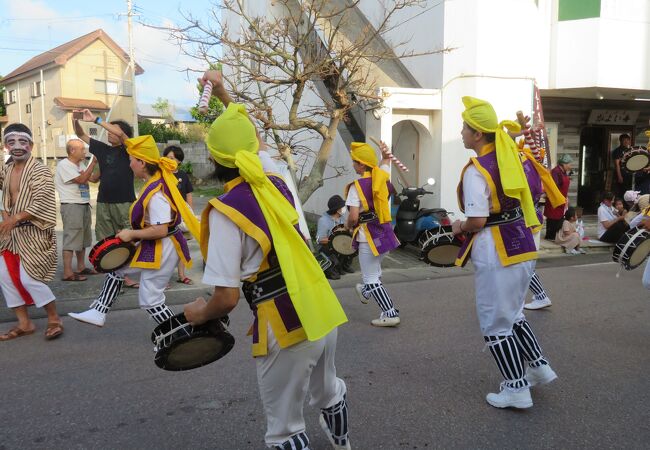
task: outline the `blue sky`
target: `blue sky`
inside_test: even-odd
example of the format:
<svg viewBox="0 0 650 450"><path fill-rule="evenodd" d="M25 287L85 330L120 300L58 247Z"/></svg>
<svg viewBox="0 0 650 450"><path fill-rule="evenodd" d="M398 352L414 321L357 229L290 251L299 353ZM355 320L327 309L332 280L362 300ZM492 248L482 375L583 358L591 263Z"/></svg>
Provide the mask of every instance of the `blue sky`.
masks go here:
<svg viewBox="0 0 650 450"><path fill-rule="evenodd" d="M5 75L38 54L99 28L104 29L124 50L128 51L127 21L125 16L119 16L127 11L126 0L89 1L51 0L47 1L31 0L0 0L0 75ZM198 69L203 65L180 53L177 45L169 41L166 33L142 26L138 21L159 26L185 23L180 11L199 17L208 17L207 13L213 6L211 0L133 0L135 10L141 16L134 19L134 44L136 60L144 69L144 73L136 78L138 103L153 103L157 97L166 98L173 103L186 106L196 103L196 75L182 71L188 68Z"/></svg>

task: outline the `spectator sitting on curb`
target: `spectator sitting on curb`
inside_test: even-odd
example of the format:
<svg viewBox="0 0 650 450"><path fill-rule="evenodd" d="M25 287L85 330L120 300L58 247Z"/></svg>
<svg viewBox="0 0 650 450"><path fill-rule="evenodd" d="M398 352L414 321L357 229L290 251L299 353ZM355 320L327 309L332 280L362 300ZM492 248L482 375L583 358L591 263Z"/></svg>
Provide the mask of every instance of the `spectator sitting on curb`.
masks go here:
<svg viewBox="0 0 650 450"><path fill-rule="evenodd" d="M636 217L643 211L650 206L650 194L638 195L637 191L627 191L625 195L626 202L632 202L632 206L630 207L625 219L628 224L631 224L633 220ZM633 227L632 225L629 227Z"/></svg>
<svg viewBox="0 0 650 450"><path fill-rule="evenodd" d="M613 204L614 212L615 215L625 217L628 211L625 207L624 201L620 198L616 198Z"/></svg>
<svg viewBox="0 0 650 450"><path fill-rule="evenodd" d="M555 242L564 248L565 253L573 255L583 254L587 253L580 247L581 241L581 237L577 230L576 225L577 218L575 208L569 207L566 211L561 229L557 233Z"/></svg>
<svg viewBox="0 0 650 450"><path fill-rule="evenodd" d="M600 241L610 243L616 243L619 239L629 228L623 216L617 216L614 212L612 204L615 197L612 192L606 192L603 196L601 203L598 209L598 235Z"/></svg>

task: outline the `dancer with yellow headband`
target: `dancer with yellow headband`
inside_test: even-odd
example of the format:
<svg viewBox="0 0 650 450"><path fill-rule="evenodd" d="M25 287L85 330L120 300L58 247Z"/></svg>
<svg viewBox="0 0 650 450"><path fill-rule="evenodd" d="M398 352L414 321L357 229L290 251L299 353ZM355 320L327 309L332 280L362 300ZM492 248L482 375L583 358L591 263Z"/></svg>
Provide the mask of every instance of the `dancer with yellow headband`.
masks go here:
<svg viewBox="0 0 650 450"><path fill-rule="evenodd" d="M243 105L234 103L225 90L220 72L207 70L200 82L212 82L213 92L228 108L211 125L205 142L217 166L216 174L225 184L225 194L211 200L202 215L200 245L206 263L203 283L215 286L212 297L207 302L202 297L185 306L184 313L190 323L194 325L227 315L239 303L239 288L242 280L244 296L253 313L252 338L252 354L256 361L259 390L267 420L266 445L275 449L309 449L309 444L303 413L303 404L309 390L310 405L320 408L319 424L335 449L350 449L347 420L346 387L344 381L336 377L335 356L338 326L347 321L343 309L297 227L298 217L291 192L280 176L264 173L262 157L266 159L267 171L272 169L268 155L258 155L262 143Z"/></svg>
<svg viewBox="0 0 650 450"><path fill-rule="evenodd" d="M380 327L392 327L400 324L399 312L394 306L392 299L381 281L381 261L386 254L399 246L399 241L393 231L389 201L390 191L394 190L390 184L390 165L389 150L385 143L381 142L382 161L378 162L375 151L369 144L352 142L350 154L355 172L362 177L348 186L346 194L346 204L349 208L347 227L353 230L353 246L358 249L363 284L356 284L356 292L361 302L367 304L371 296L374 298L381 310L380 317L371 321L372 325Z"/></svg>
<svg viewBox="0 0 650 450"><path fill-rule="evenodd" d="M179 261L190 267L191 259L187 242L178 226L183 220L192 235L198 239L200 230L198 221L178 190L176 177L173 173L177 165L176 161L165 157L160 157L160 153L152 136L147 135L125 140L126 150L130 156L130 166L135 176L146 181L137 199L130 207L130 220L132 228L119 231L116 236L125 242L138 241L136 253L128 266L107 274L100 294L87 311L68 314L74 319L101 327L105 324L106 317L120 292L126 274L140 273L139 301L140 307L146 310L156 322L160 323L173 316L172 312L165 304L165 289Z"/></svg>
<svg viewBox="0 0 650 450"><path fill-rule="evenodd" d="M494 109L488 102L471 97L463 97L464 108L461 136L465 148L474 150L478 156L472 158L463 171L458 189L459 206L467 217L465 221L456 220L451 226L455 234L468 233L467 237L459 253L457 265L464 265L470 255L474 266L477 313L484 338L504 378L499 393L491 393L486 396L487 403L495 407L529 408L533 405L529 387L550 382L558 377L542 354L538 341L523 314L524 301L534 269L534 260L538 257L531 227L540 225L533 200L540 194L542 183L552 203L564 202L564 198L548 184L547 169L527 158L522 159L516 144L505 131L504 127L513 132L520 131L517 122L505 121L499 123Z"/></svg>

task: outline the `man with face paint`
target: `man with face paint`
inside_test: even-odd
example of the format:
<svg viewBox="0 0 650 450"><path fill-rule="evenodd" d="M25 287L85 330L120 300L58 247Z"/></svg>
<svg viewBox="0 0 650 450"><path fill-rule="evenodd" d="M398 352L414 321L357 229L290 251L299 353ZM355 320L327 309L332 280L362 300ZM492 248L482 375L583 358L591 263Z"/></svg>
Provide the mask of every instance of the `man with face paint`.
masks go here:
<svg viewBox="0 0 650 450"><path fill-rule="evenodd" d="M57 264L56 238L55 234L56 216L55 189L52 172L32 155L33 141L31 130L23 124L15 123L6 127L3 138L4 147L12 158L12 162L0 168L0 185L4 193L2 216L3 220L0 224L0 285L8 307L14 310L18 323L7 332L0 335L0 341L5 341L34 333L36 327L28 315L27 306L34 304L45 309L48 319L44 338L51 340L63 334L63 327L55 305L55 296L45 283L53 279Z"/></svg>

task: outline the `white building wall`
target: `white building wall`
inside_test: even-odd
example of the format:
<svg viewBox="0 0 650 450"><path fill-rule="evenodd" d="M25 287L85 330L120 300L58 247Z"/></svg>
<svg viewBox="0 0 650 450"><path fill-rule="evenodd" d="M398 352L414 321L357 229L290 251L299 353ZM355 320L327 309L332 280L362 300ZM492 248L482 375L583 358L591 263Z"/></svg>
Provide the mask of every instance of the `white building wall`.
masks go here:
<svg viewBox="0 0 650 450"><path fill-rule="evenodd" d="M556 31L553 38L555 42L555 53L551 55L553 65L556 69L556 74L551 73L550 89L559 89L591 86L646 90L650 90L650 2L646 0L601 0L601 16L597 18L557 22L553 25Z"/></svg>

